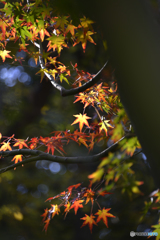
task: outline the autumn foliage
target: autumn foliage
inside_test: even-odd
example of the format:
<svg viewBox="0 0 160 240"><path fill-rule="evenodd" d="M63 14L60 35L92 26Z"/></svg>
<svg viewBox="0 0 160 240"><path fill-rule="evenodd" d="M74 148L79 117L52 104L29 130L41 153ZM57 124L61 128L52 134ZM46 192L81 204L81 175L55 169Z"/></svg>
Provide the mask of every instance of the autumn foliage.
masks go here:
<svg viewBox="0 0 160 240"><path fill-rule="evenodd" d="M121 193L127 193L131 199L134 194L139 196L143 194L139 188L144 182L137 179L132 167L133 163L131 157L141 151L141 147L126 113L120 100L116 79L108 83L100 79L99 75L103 69L97 74L92 74L81 69L76 63L71 63L69 67L57 60L64 48L70 48L80 44L84 53L88 42L95 44L94 37L95 33L92 26L94 22L84 16L80 19L78 26L74 24L69 16L64 16L56 15L56 11L52 11L48 0L45 5L42 1L31 1L25 5L23 1L12 3L3 0L4 7L0 11L0 55L3 62L11 58L11 64L17 62L23 65L23 59L15 56L8 48L8 40L14 43L18 41L19 47L19 51L24 51L28 54L33 57L36 63L39 61L40 68L37 74L40 74L40 82L46 77L50 80L52 85L60 92L62 96L75 95L74 105L78 102L83 103L83 112L73 115L73 120L70 124L76 128L72 133L68 128L66 131L53 131L50 135L45 137L39 136L34 136L30 139L18 139L13 135L10 137L1 135L0 152L1 158L12 156L11 160L15 164L0 170L0 173L4 172L30 162L44 159L52 161L67 163L95 162L99 163L97 170L88 176L92 183L87 187L82 187L81 183L74 183L61 193L46 200L47 201L52 201L56 199L61 203L55 204L51 204L49 210L47 207L42 215L44 226L46 232L51 219L62 212L66 218L68 213L74 210L75 214L87 204L91 204L91 211L90 215L86 214L81 220L83 220L82 227L88 225L91 232L94 225L98 225L101 220L108 228L108 218L115 218L110 208L101 207L98 202L98 198L112 193L117 186L121 189ZM68 157L63 147L72 141L84 146L88 149L89 155L85 157ZM94 155L92 154L95 144L104 141L107 148L98 154ZM94 111L94 115L88 115L87 109L90 105ZM31 52L27 49L29 44L33 44L35 51ZM43 50L42 43L47 40L46 52ZM70 89L66 89L62 86L64 82L70 85ZM99 211L93 212L93 205L97 205ZM52 51L57 53L56 57L49 56ZM154 195L156 198L160 195Z"/></svg>

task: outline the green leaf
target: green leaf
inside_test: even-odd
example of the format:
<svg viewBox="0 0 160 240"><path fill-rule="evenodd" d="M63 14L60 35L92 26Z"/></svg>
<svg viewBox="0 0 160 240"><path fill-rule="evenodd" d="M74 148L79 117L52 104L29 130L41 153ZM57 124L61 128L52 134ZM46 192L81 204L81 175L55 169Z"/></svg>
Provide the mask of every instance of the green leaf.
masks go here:
<svg viewBox="0 0 160 240"><path fill-rule="evenodd" d="M65 74L60 74L59 78L60 76L60 79L61 83L63 80L66 81L69 85L68 79L64 76L68 75L64 73Z"/></svg>

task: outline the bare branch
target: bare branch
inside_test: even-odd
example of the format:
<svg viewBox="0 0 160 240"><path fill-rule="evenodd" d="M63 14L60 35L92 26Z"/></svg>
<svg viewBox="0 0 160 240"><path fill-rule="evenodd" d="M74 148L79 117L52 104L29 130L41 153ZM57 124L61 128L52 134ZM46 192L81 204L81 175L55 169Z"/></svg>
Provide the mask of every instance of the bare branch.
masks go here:
<svg viewBox="0 0 160 240"><path fill-rule="evenodd" d="M33 155L36 157L28 158L27 159L17 163L4 168L0 169L0 174L15 168L23 165L29 163L39 160L46 160L50 161L55 162L66 164L71 163L77 163L81 164L92 163L100 161L101 158L107 156L109 152L114 150L123 139L127 137L132 137L130 135L126 135L106 149L99 153L91 156L80 157L82 156L74 157L65 157L52 155L48 153L45 153L41 151L37 150L24 149L20 149L9 151L2 151L1 150L0 155L4 157L12 156L20 154L27 155Z"/></svg>

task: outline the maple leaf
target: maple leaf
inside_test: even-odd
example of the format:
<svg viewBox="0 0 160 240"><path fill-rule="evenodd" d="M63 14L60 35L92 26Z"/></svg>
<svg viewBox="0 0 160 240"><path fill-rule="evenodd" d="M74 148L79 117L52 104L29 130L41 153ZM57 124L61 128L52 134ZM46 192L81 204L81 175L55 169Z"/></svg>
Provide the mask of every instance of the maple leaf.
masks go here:
<svg viewBox="0 0 160 240"><path fill-rule="evenodd" d="M44 41L44 37L45 35L50 36L50 35L46 29L42 29L38 32L40 33L40 37L42 42Z"/></svg>
<svg viewBox="0 0 160 240"><path fill-rule="evenodd" d="M80 92L78 96L75 96L78 98L73 102L75 103L79 101L80 101L84 104L86 102L87 96L85 93Z"/></svg>
<svg viewBox="0 0 160 240"><path fill-rule="evenodd" d="M85 52L87 41L89 41L94 44L96 45L96 44L92 38L91 37L92 33L93 35L94 33L90 31L85 32L81 30L79 30L78 32L77 30L76 37L77 35L77 40L73 45L73 47L79 43L81 42L82 44L83 52Z"/></svg>
<svg viewBox="0 0 160 240"><path fill-rule="evenodd" d="M134 152L135 152L136 148L140 148L141 147L138 141L137 137L133 137L131 138L124 141L122 142L125 142L124 146L123 144L121 149L124 150L125 150L125 151L128 155L133 156Z"/></svg>
<svg viewBox="0 0 160 240"><path fill-rule="evenodd" d="M57 204L55 205L51 205L50 213L52 213L52 219L56 214L59 215L60 210Z"/></svg>
<svg viewBox="0 0 160 240"><path fill-rule="evenodd" d="M3 144L0 149L0 151L6 151L7 149L11 151L12 149L10 145L10 142L4 143L6 142L1 143Z"/></svg>
<svg viewBox="0 0 160 240"><path fill-rule="evenodd" d="M113 133L111 138L113 141L117 141L123 137L124 135L124 130L122 124L116 124L115 129L114 127Z"/></svg>
<svg viewBox="0 0 160 240"><path fill-rule="evenodd" d="M67 188L70 194L71 194L73 188L75 188L75 189L79 187L81 184L82 183L77 183L79 184L72 185Z"/></svg>
<svg viewBox="0 0 160 240"><path fill-rule="evenodd" d="M102 132L100 131L104 130L107 136L107 127L113 128L108 122L111 120L102 120L102 122L98 124L102 126L100 127L99 131Z"/></svg>
<svg viewBox="0 0 160 240"><path fill-rule="evenodd" d="M67 47L66 43L65 42L65 37L62 35L61 35L58 36L54 34L50 37L46 39L49 40L48 46L47 44L48 50L46 51L49 51L52 47L54 52L56 48L57 50L57 52L60 53L63 47L61 46Z"/></svg>
<svg viewBox="0 0 160 240"><path fill-rule="evenodd" d="M61 16L53 18L56 20L55 23L55 28L61 28L63 31L65 26L66 25L68 24L68 19L67 21L68 16Z"/></svg>
<svg viewBox="0 0 160 240"><path fill-rule="evenodd" d="M36 148L39 141L36 137L34 139L33 137L29 143L31 143L29 147L31 149L32 149Z"/></svg>
<svg viewBox="0 0 160 240"><path fill-rule="evenodd" d="M74 34L75 29L76 29L78 28L71 24L68 24L67 29L66 27L65 36L69 31L73 37Z"/></svg>
<svg viewBox="0 0 160 240"><path fill-rule="evenodd" d="M6 22L1 19L0 20L0 27L2 31L2 40L6 39L5 38L6 30L7 25Z"/></svg>
<svg viewBox="0 0 160 240"><path fill-rule="evenodd" d="M15 161L15 164L22 161L22 156L24 155L19 154L21 155L15 155L11 161Z"/></svg>
<svg viewBox="0 0 160 240"><path fill-rule="evenodd" d="M88 178L92 179L92 183L97 182L95 181L100 181L104 173L104 169L102 168L100 169L99 169L93 173L88 176Z"/></svg>
<svg viewBox="0 0 160 240"><path fill-rule="evenodd" d="M28 148L27 144L25 142L27 141L23 139L16 139L16 143L12 146L16 147L14 146L19 146L19 149L23 149L21 148L26 147Z"/></svg>
<svg viewBox="0 0 160 240"><path fill-rule="evenodd" d="M64 212L68 213L70 209L71 205L71 204L68 200L68 203L64 205L66 207L64 211Z"/></svg>
<svg viewBox="0 0 160 240"><path fill-rule="evenodd" d="M0 49L0 55L3 61L4 62L7 56L7 58L12 58L8 53L12 51L3 50L2 52Z"/></svg>
<svg viewBox="0 0 160 240"><path fill-rule="evenodd" d="M44 229L46 233L47 230L50 222L50 218L47 218L44 222L45 224Z"/></svg>
<svg viewBox="0 0 160 240"><path fill-rule="evenodd" d="M87 114L82 115L81 113L77 115L72 115L77 118L71 125L73 125L79 123L80 132L81 132L84 124L88 126L89 128L89 124L87 120L88 119L92 119L89 117L85 115Z"/></svg>
<svg viewBox="0 0 160 240"><path fill-rule="evenodd" d="M56 75L58 72L56 69L51 69L47 72L52 75L55 80Z"/></svg>
<svg viewBox="0 0 160 240"><path fill-rule="evenodd" d="M85 213L85 217L81 218L81 220L85 220L84 221L81 227L82 227L88 224L89 226L89 228L92 234L92 230L93 224L96 225L97 225L97 224L94 219L95 217L95 215L94 217L92 213L90 216L86 214Z"/></svg>
<svg viewBox="0 0 160 240"><path fill-rule="evenodd" d="M70 208L71 210L73 207L76 215L79 208L83 208L83 205L81 203L85 200L75 200L71 207Z"/></svg>
<svg viewBox="0 0 160 240"><path fill-rule="evenodd" d="M42 222L44 222L48 214L48 208L43 211L45 211L41 216L43 217Z"/></svg>
<svg viewBox="0 0 160 240"><path fill-rule="evenodd" d="M98 212L94 214L97 215L98 215L96 223L97 222L98 222L102 219L104 223L107 227L108 229L108 224L107 217L114 217L115 219L115 216L110 213L107 212L112 208L105 209L104 207L103 210L98 210Z"/></svg>
<svg viewBox="0 0 160 240"><path fill-rule="evenodd" d="M103 192L101 188L98 192L98 195L103 196L105 196L107 194L113 194L111 193L106 191L105 189Z"/></svg>
<svg viewBox="0 0 160 240"><path fill-rule="evenodd" d="M93 206L93 203L94 199L93 198L95 194L95 192L90 188L91 189L87 189L85 195L84 193L84 197L87 197L86 201L85 205L86 204L91 200Z"/></svg>
<svg viewBox="0 0 160 240"><path fill-rule="evenodd" d="M93 21L89 19L84 16L85 17L80 19L81 25L83 28L87 28L91 27L91 24L95 23Z"/></svg>

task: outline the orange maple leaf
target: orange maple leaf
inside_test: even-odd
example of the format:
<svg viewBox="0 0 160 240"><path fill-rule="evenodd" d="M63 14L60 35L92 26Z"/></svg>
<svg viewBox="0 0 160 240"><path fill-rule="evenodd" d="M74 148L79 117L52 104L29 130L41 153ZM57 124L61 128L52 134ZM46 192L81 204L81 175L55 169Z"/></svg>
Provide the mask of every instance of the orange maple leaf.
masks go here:
<svg viewBox="0 0 160 240"><path fill-rule="evenodd" d="M24 155L19 154L21 155L15 155L13 159L10 161L15 161L15 164L22 161L22 156Z"/></svg>
<svg viewBox="0 0 160 240"><path fill-rule="evenodd" d="M41 216L43 217L42 222L44 222L48 214L48 208L43 211L45 211Z"/></svg>
<svg viewBox="0 0 160 240"><path fill-rule="evenodd" d="M4 20L0 19L0 26L2 33L2 40L6 39L5 38L6 30L7 24Z"/></svg>
<svg viewBox="0 0 160 240"><path fill-rule="evenodd" d="M88 224L91 232L92 234L92 230L93 224L97 225L97 224L94 219L96 217L92 215L94 214L91 214L90 216L86 214L84 215L86 216L80 219L84 220L83 225L80 227L82 227Z"/></svg>
<svg viewBox="0 0 160 240"><path fill-rule="evenodd" d="M68 203L63 206L66 207L64 211L65 214L64 219L65 219L67 215L70 210L71 203L68 201Z"/></svg>
<svg viewBox="0 0 160 240"><path fill-rule="evenodd" d="M46 35L50 37L50 35L46 29L41 29L39 32L42 43L44 40L44 36Z"/></svg>
<svg viewBox="0 0 160 240"><path fill-rule="evenodd" d="M11 151L12 149L10 145L10 142L4 143L6 142L1 143L3 144L0 149L0 151L6 151L7 149Z"/></svg>
<svg viewBox="0 0 160 240"><path fill-rule="evenodd" d="M83 205L81 203L85 200L75 200L71 207L70 208L71 210L73 207L76 215L79 208L83 208Z"/></svg>
<svg viewBox="0 0 160 240"><path fill-rule="evenodd" d="M77 115L72 115L77 118L71 125L73 125L79 123L80 132L81 132L84 124L88 126L89 128L89 124L87 120L88 119L92 119L89 117L85 115L87 114L82 115L81 113Z"/></svg>
<svg viewBox="0 0 160 240"><path fill-rule="evenodd" d="M26 147L28 148L27 144L24 142L27 140L21 139L16 139L16 143L12 146L19 146L19 149L23 149L21 148Z"/></svg>
<svg viewBox="0 0 160 240"><path fill-rule="evenodd" d="M7 56L7 58L12 58L8 53L12 51L3 50L2 52L0 49L0 55L3 61L4 62Z"/></svg>
<svg viewBox="0 0 160 240"><path fill-rule="evenodd" d="M69 24L68 25L65 31L65 36L69 31L73 37L75 30L76 29L78 28L74 26L75 25Z"/></svg>
<svg viewBox="0 0 160 240"><path fill-rule="evenodd" d="M98 222L102 219L104 223L107 227L108 229L108 224L107 217L114 217L115 219L115 216L107 212L112 208L105 209L104 207L103 210L98 210L98 212L94 214L97 215L98 215L96 223L97 222Z"/></svg>
<svg viewBox="0 0 160 240"><path fill-rule="evenodd" d="M47 218L44 222L45 224L44 229L46 233L47 230L50 222L50 218Z"/></svg>
<svg viewBox="0 0 160 240"><path fill-rule="evenodd" d="M85 205L86 204L91 200L92 204L93 204L94 199L93 198L95 194L95 192L90 188L91 189L87 189L85 195L84 193L84 197L87 197Z"/></svg>
<svg viewBox="0 0 160 240"><path fill-rule="evenodd" d="M64 205L66 207L64 211L64 212L68 213L70 209L71 205L71 204L68 200L68 203Z"/></svg>

